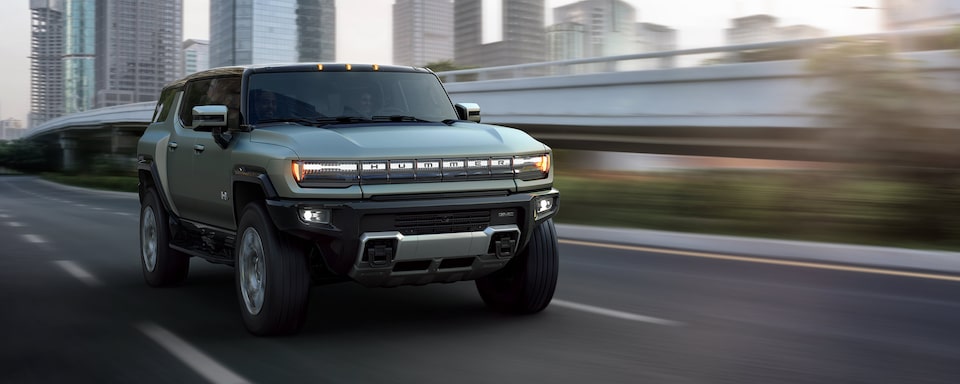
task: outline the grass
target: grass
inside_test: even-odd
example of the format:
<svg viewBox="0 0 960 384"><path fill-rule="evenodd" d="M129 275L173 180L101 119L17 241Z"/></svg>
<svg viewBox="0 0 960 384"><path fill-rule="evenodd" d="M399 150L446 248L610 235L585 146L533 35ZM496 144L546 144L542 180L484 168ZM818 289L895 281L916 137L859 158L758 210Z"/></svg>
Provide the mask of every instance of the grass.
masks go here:
<svg viewBox="0 0 960 384"><path fill-rule="evenodd" d="M134 176L96 175L69 175L57 173L44 173L40 176L47 180L63 184L95 189L116 191L129 192L137 192L138 186L138 179Z"/></svg>
<svg viewBox="0 0 960 384"><path fill-rule="evenodd" d="M957 204L957 196L944 196L914 185L847 174L814 171L689 171L682 172L635 174L600 173L562 173L556 177L556 186L561 192L560 211L556 220L565 223L642 228L672 231L919 248L960 250L960 216L954 217L950 207Z"/></svg>

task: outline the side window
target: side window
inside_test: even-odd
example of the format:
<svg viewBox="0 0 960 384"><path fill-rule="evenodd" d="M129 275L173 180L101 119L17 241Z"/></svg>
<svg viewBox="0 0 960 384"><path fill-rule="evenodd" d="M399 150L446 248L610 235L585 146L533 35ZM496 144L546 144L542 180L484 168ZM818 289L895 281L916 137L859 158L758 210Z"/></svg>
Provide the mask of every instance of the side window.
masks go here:
<svg viewBox="0 0 960 384"><path fill-rule="evenodd" d="M181 105L180 114L180 118L183 125L188 127L192 125L192 108L199 105L209 105L207 93L213 79L200 79L202 80L193 81L188 83L185 88L184 99Z"/></svg>
<svg viewBox="0 0 960 384"><path fill-rule="evenodd" d="M169 115L176 92L180 89L174 88L168 88L163 91L156 107L152 121L155 122L165 122Z"/></svg>
<svg viewBox="0 0 960 384"><path fill-rule="evenodd" d="M240 89L241 82L240 77L222 77L224 78L202 79L190 82L186 85L184 99L180 112L181 120L185 127L192 125L192 108L199 105L225 105L228 109L228 127L235 130L239 125Z"/></svg>
<svg viewBox="0 0 960 384"><path fill-rule="evenodd" d="M239 125L240 94L241 82L241 77L224 77L213 79L208 89L207 95L208 97L207 104L216 105L225 105L228 109L227 124L228 122L228 129L237 129Z"/></svg>

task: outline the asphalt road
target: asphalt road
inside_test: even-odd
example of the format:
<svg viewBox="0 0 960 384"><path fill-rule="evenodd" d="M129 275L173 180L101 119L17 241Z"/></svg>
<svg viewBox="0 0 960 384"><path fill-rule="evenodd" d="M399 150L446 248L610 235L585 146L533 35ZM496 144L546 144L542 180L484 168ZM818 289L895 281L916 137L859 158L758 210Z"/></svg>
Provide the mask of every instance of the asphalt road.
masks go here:
<svg viewBox="0 0 960 384"><path fill-rule="evenodd" d="M312 288L308 323L302 334L283 338L258 338L247 334L240 321L230 268L194 260L185 286L154 290L143 283L138 258L138 200L115 194L70 190L23 176L0 176L0 383L178 383L231 382L280 383L816 383L960 383L960 282L786 266L577 245L562 243L560 280L554 303L540 315L514 318L486 311L471 282L374 290L347 283Z"/></svg>

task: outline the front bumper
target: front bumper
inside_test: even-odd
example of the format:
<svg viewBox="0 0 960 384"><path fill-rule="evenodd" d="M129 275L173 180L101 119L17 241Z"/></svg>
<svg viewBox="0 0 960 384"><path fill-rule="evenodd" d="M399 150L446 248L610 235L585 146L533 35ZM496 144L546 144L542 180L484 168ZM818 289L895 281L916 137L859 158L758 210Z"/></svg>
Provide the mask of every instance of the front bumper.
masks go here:
<svg viewBox="0 0 960 384"><path fill-rule="evenodd" d="M444 195L382 197L378 199L341 201L321 200L267 200L267 208L275 225L282 231L316 243L327 268L337 275L347 276L367 286L389 286L459 281L475 279L500 269L519 251L525 248L533 228L557 213L560 193L555 189L518 193L503 192ZM306 223L300 219L299 209L305 207L331 210L330 224ZM549 200L550 210L543 210L543 200Z"/></svg>

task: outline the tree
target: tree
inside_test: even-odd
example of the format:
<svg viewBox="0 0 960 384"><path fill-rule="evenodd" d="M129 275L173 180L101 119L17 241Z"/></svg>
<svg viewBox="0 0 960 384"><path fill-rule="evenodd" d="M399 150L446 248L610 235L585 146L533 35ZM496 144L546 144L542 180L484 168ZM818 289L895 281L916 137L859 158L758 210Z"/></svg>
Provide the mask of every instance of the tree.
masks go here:
<svg viewBox="0 0 960 384"><path fill-rule="evenodd" d="M824 140L834 159L849 162L861 173L901 182L911 186L910 203L903 206L901 214L904 219L898 231L907 232L910 238L928 240L943 240L960 236L960 142L960 130L956 124L960 119L960 95L956 94L957 78L946 75L934 76L918 70L920 62L897 55L889 42L872 40L845 41L821 48L808 62L808 69L820 79L828 80L831 88L817 97L814 103L826 111Z"/></svg>
<svg viewBox="0 0 960 384"><path fill-rule="evenodd" d="M21 171L30 172L35 172L45 169L48 162L46 151L46 146L36 142L27 140L15 140L13 141L0 141L0 167L4 167Z"/></svg>
<svg viewBox="0 0 960 384"><path fill-rule="evenodd" d="M442 61L432 62L424 65L424 67L428 68L437 73L449 71L468 69L472 69L474 67L462 66L455 64L453 60L444 60ZM456 77L456 81L475 81L477 77L476 74L468 74L466 75L460 75ZM448 80L443 76L440 78L445 81Z"/></svg>

